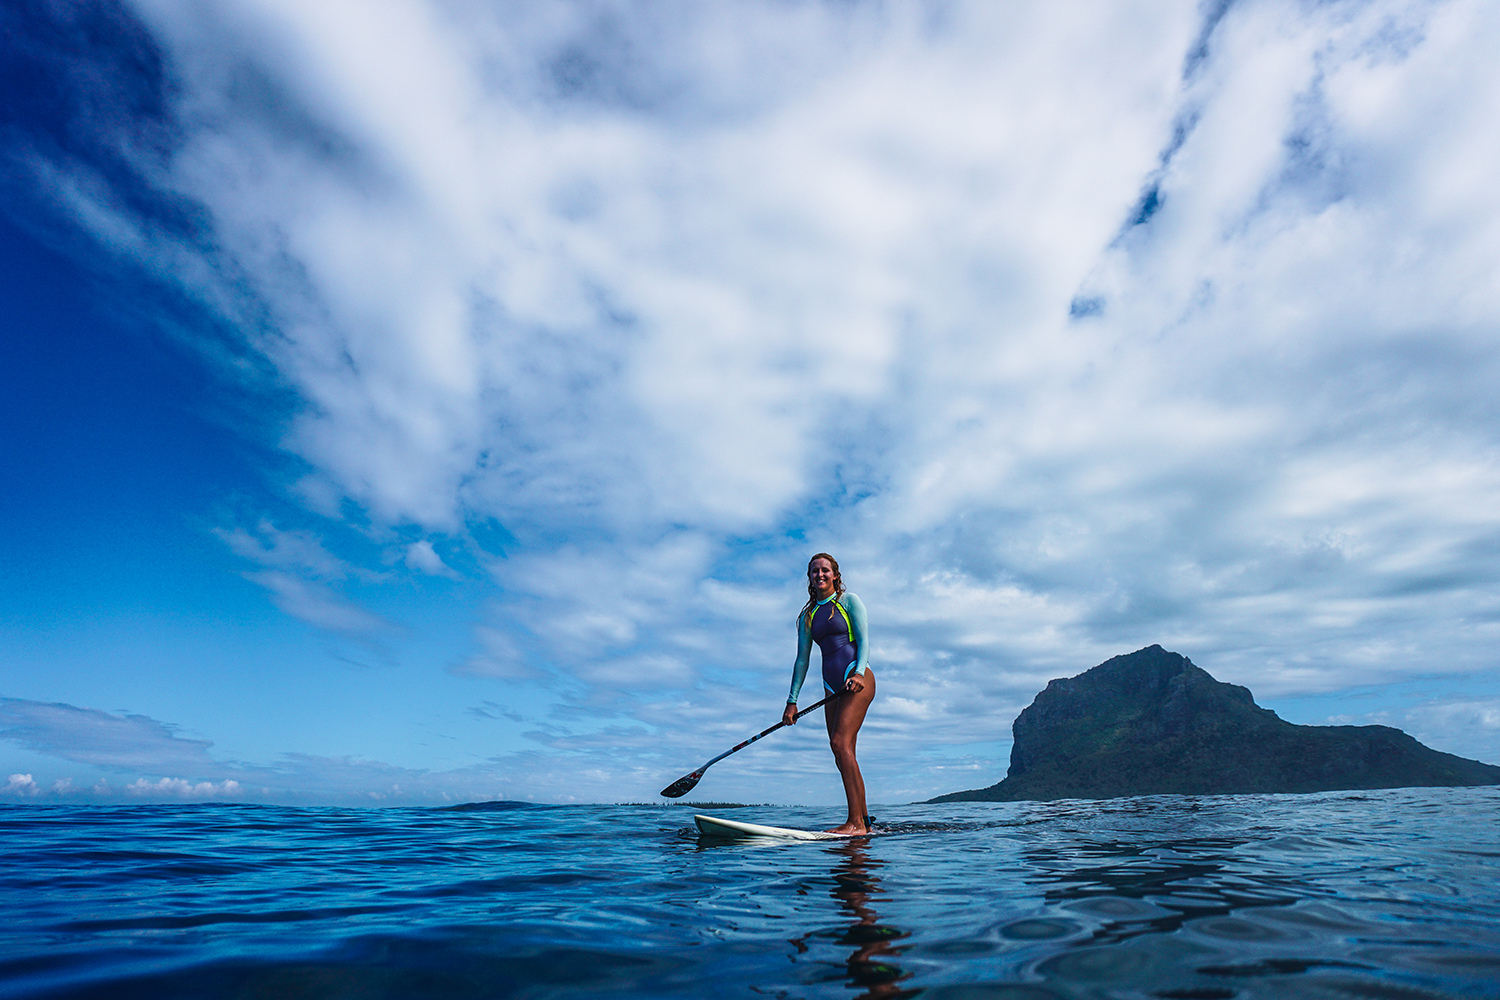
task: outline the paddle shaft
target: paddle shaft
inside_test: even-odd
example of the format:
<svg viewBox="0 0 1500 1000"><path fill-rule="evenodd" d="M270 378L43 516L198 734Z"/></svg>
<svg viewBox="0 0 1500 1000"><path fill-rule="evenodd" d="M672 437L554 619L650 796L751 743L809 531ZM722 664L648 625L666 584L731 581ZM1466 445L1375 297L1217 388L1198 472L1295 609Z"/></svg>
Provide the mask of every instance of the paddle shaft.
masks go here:
<svg viewBox="0 0 1500 1000"><path fill-rule="evenodd" d="M762 738L786 726L788 722L782 721L751 737L722 754L713 758L703 765L699 770L704 770L721 760L752 744ZM793 719L799 719L803 716L822 706L832 699L839 697L842 692L837 692L796 713Z"/></svg>
<svg viewBox="0 0 1500 1000"><path fill-rule="evenodd" d="M713 758L696 770L678 779L661 792L664 797L680 797L693 789L710 766L756 741L785 726L787 722L783 721L746 740L722 754ZM836 692L794 715L793 721L834 699L840 696L841 692Z"/></svg>

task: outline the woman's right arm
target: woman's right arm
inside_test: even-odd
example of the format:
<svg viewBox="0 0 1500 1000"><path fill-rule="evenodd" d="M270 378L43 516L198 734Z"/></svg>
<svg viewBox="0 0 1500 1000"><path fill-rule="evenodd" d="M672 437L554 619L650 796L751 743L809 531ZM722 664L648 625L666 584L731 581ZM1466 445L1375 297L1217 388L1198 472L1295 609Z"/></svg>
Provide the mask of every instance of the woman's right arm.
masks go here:
<svg viewBox="0 0 1500 1000"><path fill-rule="evenodd" d="M798 644L797 657L794 665L791 685L786 708L783 715L783 722L789 725L795 724L796 703L809 666L811 645L811 636L806 624L806 615L798 613Z"/></svg>

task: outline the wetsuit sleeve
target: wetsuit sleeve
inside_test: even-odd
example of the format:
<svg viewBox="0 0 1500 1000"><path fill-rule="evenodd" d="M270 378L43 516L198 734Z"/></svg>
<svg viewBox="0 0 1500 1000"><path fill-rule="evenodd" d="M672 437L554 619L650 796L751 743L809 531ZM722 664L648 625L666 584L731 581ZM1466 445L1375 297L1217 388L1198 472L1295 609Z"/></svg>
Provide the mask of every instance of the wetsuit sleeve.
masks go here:
<svg viewBox="0 0 1500 1000"><path fill-rule="evenodd" d="M861 600L853 593L846 593L841 602L848 612L856 646L857 656L852 672L862 675L866 673L869 659L869 647L866 609Z"/></svg>
<svg viewBox="0 0 1500 1000"><path fill-rule="evenodd" d="M788 699L788 705L796 703L808 669L812 640L806 614L799 613L797 620L798 638L797 658L794 664L792 679Z"/></svg>

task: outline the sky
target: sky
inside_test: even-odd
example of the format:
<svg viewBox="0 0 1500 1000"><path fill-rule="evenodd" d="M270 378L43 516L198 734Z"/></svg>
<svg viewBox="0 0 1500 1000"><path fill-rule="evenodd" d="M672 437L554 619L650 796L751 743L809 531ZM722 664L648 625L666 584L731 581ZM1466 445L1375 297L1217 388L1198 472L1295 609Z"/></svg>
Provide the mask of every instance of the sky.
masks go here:
<svg viewBox="0 0 1500 1000"><path fill-rule="evenodd" d="M1008 766L1011 722L1048 681L1157 642L1300 724L1394 724L1436 749L1500 763L1500 62L1500 8L1480 0L1232 0L1124 2L425 2L19 0L0 9L0 475L0 802L235 801L416 806L475 800L658 802L660 788L780 717L810 555L828 550L868 609L877 697L859 742L871 802L904 802L999 781ZM811 717L712 768L694 798L835 805L843 799L820 722Z"/></svg>

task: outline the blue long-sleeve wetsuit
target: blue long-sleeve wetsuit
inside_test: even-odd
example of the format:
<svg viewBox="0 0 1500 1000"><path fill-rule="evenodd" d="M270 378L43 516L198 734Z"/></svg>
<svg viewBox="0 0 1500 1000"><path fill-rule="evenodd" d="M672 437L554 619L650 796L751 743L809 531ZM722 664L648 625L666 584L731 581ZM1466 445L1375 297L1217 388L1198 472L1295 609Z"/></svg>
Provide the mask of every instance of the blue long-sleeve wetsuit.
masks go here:
<svg viewBox="0 0 1500 1000"><path fill-rule="evenodd" d="M865 674L868 668L867 618L864 605L855 594L847 592L838 598L831 596L817 603L814 608L798 616L798 648L788 700L789 705L796 703L809 666L811 646L816 640L822 655L823 685L830 694L840 691L851 674Z"/></svg>

